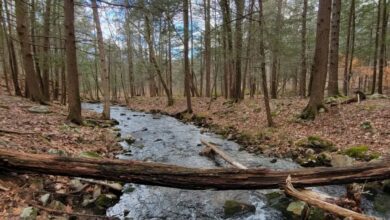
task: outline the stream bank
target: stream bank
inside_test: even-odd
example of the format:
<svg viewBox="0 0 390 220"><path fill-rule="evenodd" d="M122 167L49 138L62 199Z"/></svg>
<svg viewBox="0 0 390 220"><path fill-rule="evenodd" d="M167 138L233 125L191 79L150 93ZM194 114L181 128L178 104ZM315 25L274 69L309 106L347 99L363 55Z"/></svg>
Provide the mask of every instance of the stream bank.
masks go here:
<svg viewBox="0 0 390 220"><path fill-rule="evenodd" d="M107 211L108 216L124 219L128 218L139 219L220 219L229 217L231 219L285 219L295 215L294 212L298 213L297 208L304 212L306 206L299 203L295 203L276 190L230 191L217 192L208 190L204 191L184 190L162 187L127 184L119 202ZM198 155L201 150L200 138L219 144L224 151L233 156L239 162L250 167L266 167L274 169L290 169L300 166L290 160L251 154L246 151L240 150L240 145L192 124L185 124L172 117L160 112L149 113L135 112L124 107L111 107L112 117L120 122L117 127L123 137L132 137L130 141L121 143L125 152L117 157L121 159L138 160L159 162L190 167L209 167L228 166L224 161L214 161ZM345 188L341 186L329 186L327 187L317 187L313 189L335 196L345 195ZM239 203L239 207L247 207L244 212L238 208L237 212L243 215L234 216L227 216L225 207L230 207L235 203L229 201L235 201ZM367 208L363 211L380 216L373 208L374 202L364 198L363 203ZM84 108L100 112L102 106L87 104ZM318 214L318 210L313 209L311 215Z"/></svg>

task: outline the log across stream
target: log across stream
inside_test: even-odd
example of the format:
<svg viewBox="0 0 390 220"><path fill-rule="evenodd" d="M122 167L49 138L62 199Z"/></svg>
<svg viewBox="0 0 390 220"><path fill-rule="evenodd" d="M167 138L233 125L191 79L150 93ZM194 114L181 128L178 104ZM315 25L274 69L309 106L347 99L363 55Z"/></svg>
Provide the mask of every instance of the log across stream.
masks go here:
<svg viewBox="0 0 390 220"><path fill-rule="evenodd" d="M284 182L289 169L296 169L300 167L291 161L278 159L276 163L270 158L257 155L252 155L244 151L239 151L239 146L233 142L224 140L218 136L210 133L202 134L201 129L191 125L184 124L171 117L134 112L122 107L112 107L112 117L120 122L119 127L123 137L130 133L137 140L130 146L123 142L123 147L128 152L117 156L123 160L134 160L148 162L155 162L164 164L151 163L101 161L90 163L84 163L75 158L75 161L62 159L64 164L75 173L79 172L84 173L86 177L96 177L105 175L111 179L125 179L127 175L135 174L126 182L134 182L128 185L118 204L107 210L107 216L128 217L136 219L224 219L223 207L225 200L234 200L255 205L256 209L255 213L245 216L234 217L233 219L286 219L285 212L276 209L267 200L268 194L272 194L275 190L244 190L242 189L269 188L278 188L280 183ZM239 162L250 168L249 170L230 169L226 170L219 168L229 166L222 160L216 162L198 154L202 150L201 139L205 139L221 145L223 150ZM333 173L325 169L320 172L316 169L309 175L297 172L300 181L303 177L303 185L319 185L326 182L339 183L349 178L355 178L358 182L360 177L353 177L357 170L350 173L343 169L338 172L345 176L341 180L337 177L328 179L327 175ZM337 196L344 194L344 187L336 186L316 187L315 189ZM358 170L367 174L372 178L378 178L375 173L380 169L388 169L385 167L371 167ZM372 202L364 200L364 206L368 207L365 211L373 215L378 215L372 208ZM100 112L100 105L89 104L82 107ZM188 190L192 189L207 189L236 189L223 191L207 190ZM261 183L258 178L264 178L264 174L268 175L267 179ZM143 185L133 184L138 183L160 185L160 186ZM185 189L170 188L162 186L172 186ZM99 169L103 172L95 172L94 168ZM308 176L318 175L313 179ZM127 167L122 171L122 165ZM62 160L56 157L57 162ZM80 161L83 166L79 166Z"/></svg>

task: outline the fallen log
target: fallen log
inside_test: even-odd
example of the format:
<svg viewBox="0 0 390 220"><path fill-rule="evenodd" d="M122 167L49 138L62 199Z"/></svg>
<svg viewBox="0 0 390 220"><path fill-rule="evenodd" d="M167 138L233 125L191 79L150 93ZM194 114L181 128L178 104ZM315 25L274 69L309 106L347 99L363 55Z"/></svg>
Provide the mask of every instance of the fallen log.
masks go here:
<svg viewBox="0 0 390 220"><path fill-rule="evenodd" d="M355 220L375 220L376 218L352 211L353 210L346 209L334 204L327 202L322 199L323 195L319 194L317 196L315 192L306 191L302 192L294 188L291 182L291 177L289 176L286 180L285 193L291 196L292 196L309 204L315 206L324 210L331 213L347 218L351 218Z"/></svg>
<svg viewBox="0 0 390 220"><path fill-rule="evenodd" d="M249 169L245 170L234 168L212 169L191 168L150 162L101 159L76 158L47 155L32 154L7 150L0 150L0 172L9 172L30 173L28 172L56 175L87 178L107 180L128 182L147 185L154 185L187 189L207 189L226 190L233 189L237 190L242 189L265 189L280 188L284 186L286 178L291 175L291 183L298 187L326 185L344 184L355 182L363 182L387 179L390 179L390 161L388 160L378 163L357 165L352 167L336 168L331 168L327 167L321 168L299 169L279 171L263 168Z"/></svg>
<svg viewBox="0 0 390 220"><path fill-rule="evenodd" d="M219 149L216 145L208 142L204 140L201 140L202 145L203 144L213 152L217 154L226 161L230 164L237 168L242 169L248 169L247 167L236 161L228 155L223 151Z"/></svg>

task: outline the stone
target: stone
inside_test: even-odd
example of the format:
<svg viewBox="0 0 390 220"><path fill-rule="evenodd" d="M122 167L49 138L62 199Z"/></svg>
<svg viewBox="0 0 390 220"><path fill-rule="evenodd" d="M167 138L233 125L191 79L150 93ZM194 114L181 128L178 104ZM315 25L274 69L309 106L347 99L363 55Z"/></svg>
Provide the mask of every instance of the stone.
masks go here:
<svg viewBox="0 0 390 220"><path fill-rule="evenodd" d="M28 111L32 113L45 114L50 113L50 111L48 107L46 106L41 105L39 106L33 106L28 109Z"/></svg>
<svg viewBox="0 0 390 220"><path fill-rule="evenodd" d="M43 206L46 206L50 198L50 193L47 193L43 195L40 197L40 200Z"/></svg>
<svg viewBox="0 0 390 220"><path fill-rule="evenodd" d="M302 216L303 215L306 208L307 208L307 204L305 202L301 201L294 201L290 203L287 208L287 211L291 212L296 215L298 216Z"/></svg>
<svg viewBox="0 0 390 220"><path fill-rule="evenodd" d="M82 189L83 187L84 189L84 183L83 185L79 179L72 179L70 182L70 187L76 191L78 191Z"/></svg>
<svg viewBox="0 0 390 220"><path fill-rule="evenodd" d="M97 159L102 158L97 152L89 151L84 151L86 152L81 152L79 155L79 157L87 158L92 159Z"/></svg>
<svg viewBox="0 0 390 220"><path fill-rule="evenodd" d="M27 207L25 208L24 208L20 216L20 219L25 220L35 220L37 216L38 212L38 210L36 208L32 207Z"/></svg>
<svg viewBox="0 0 390 220"><path fill-rule="evenodd" d="M224 211L224 217L227 218L238 216L250 213L255 213L256 209L256 208L254 205L240 202L233 200L226 200L224 206L223 205Z"/></svg>
<svg viewBox="0 0 390 220"><path fill-rule="evenodd" d="M332 156L331 165L333 167L343 167L352 166L354 163L354 159L346 155L336 154Z"/></svg>
<svg viewBox="0 0 390 220"><path fill-rule="evenodd" d="M337 149L334 144L330 141L316 136L308 136L308 137L297 142L296 145L300 147L309 148L313 149L314 151L318 153L324 151L336 151Z"/></svg>
<svg viewBox="0 0 390 220"><path fill-rule="evenodd" d="M332 155L328 152L321 152L318 156L317 158L318 162L322 165L330 166L331 164L332 159Z"/></svg>

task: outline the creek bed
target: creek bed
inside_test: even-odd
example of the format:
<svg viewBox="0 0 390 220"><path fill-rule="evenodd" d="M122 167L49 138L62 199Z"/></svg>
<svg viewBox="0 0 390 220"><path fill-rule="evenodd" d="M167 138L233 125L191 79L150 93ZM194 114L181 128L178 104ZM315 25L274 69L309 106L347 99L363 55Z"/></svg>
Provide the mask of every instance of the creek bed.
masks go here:
<svg viewBox="0 0 390 220"><path fill-rule="evenodd" d="M225 167L230 165L221 160L214 161L199 154L203 147L199 140L204 139L219 144L221 148L239 162L249 167L265 167L275 169L291 169L300 167L290 160L278 159L251 154L240 150L240 146L232 141L225 140L220 136L212 133L202 132L202 129L193 125L183 123L173 117L157 114L151 114L132 111L125 107L112 106L111 111L111 117L119 122L118 127L123 138L128 135L135 137L135 142L130 145L125 142L120 142L124 149L124 154L118 155L118 159L150 161L183 166L202 168ZM236 215L228 219L289 219L285 212L277 208L279 204L269 205L269 195L278 190L233 190L225 191L203 190L186 190L155 186L150 186L134 184L127 184L119 202L107 210L107 216L116 217L123 219L226 219L223 206L228 199L254 205L257 210L253 213L248 213L244 215ZM335 196L339 196L345 193L344 187L339 186L315 187L314 190L322 191ZM383 217L390 217L390 216L382 216L373 210L373 202L363 199L364 210L371 214ZM91 104L83 103L83 109L101 112L102 108L101 104Z"/></svg>

